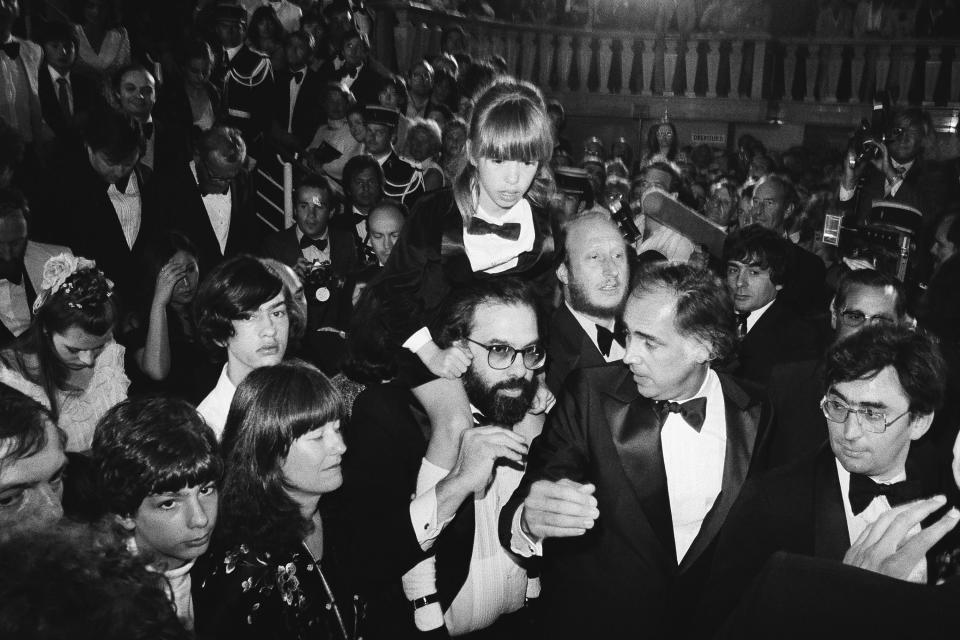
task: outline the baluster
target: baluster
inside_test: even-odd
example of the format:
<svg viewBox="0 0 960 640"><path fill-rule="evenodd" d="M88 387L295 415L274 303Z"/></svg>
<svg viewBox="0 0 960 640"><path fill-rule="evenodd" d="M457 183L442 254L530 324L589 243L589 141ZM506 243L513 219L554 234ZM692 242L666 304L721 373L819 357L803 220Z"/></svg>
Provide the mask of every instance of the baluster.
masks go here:
<svg viewBox="0 0 960 640"><path fill-rule="evenodd" d="M539 86L545 88L551 86L551 75L556 63L556 55L555 36L547 32L542 32L538 34L538 47L539 51L538 60Z"/></svg>
<svg viewBox="0 0 960 640"><path fill-rule="evenodd" d="M415 27L407 20L400 20L394 28L394 37L398 68L404 68L405 63L408 67L411 61L411 57L413 42L415 35Z"/></svg>
<svg viewBox="0 0 960 640"><path fill-rule="evenodd" d="M794 101L794 96L793 89L796 71L799 62L798 55L797 56L799 47L793 42L785 46L784 61L784 91L783 100L788 101Z"/></svg>
<svg viewBox="0 0 960 640"><path fill-rule="evenodd" d="M923 106L930 106L934 104L933 96L936 86L938 75L942 64L941 57L942 47L938 46L930 46L927 60L925 64L924 75L924 91Z"/></svg>
<svg viewBox="0 0 960 640"><path fill-rule="evenodd" d="M730 65L730 87L729 98L737 98L741 95L739 90L743 64L743 49L745 45L745 41L741 40L731 42Z"/></svg>
<svg viewBox="0 0 960 640"><path fill-rule="evenodd" d="M891 62L891 49L890 45L884 44L876 45L876 57L875 86L877 90L888 90L889 86ZM865 96L864 99L872 99L872 96Z"/></svg>
<svg viewBox="0 0 960 640"><path fill-rule="evenodd" d="M867 61L875 62L875 53L871 51L868 58L867 46L858 43L853 49L853 56L851 60L851 84L852 88L850 102L853 103L868 100L872 101L873 92L870 87L871 83L876 88L876 79L874 74L874 81L870 83L870 76L873 70L867 67Z"/></svg>
<svg viewBox="0 0 960 640"><path fill-rule="evenodd" d="M599 93L612 93L610 85L610 76L613 53L613 40L609 37L603 37L599 39L599 45L597 53L599 60Z"/></svg>
<svg viewBox="0 0 960 640"><path fill-rule="evenodd" d="M673 96L673 83L676 69L677 55L676 45L670 48L670 44L665 39L661 45L662 66L659 69L660 93L665 96Z"/></svg>
<svg viewBox="0 0 960 640"><path fill-rule="evenodd" d="M823 102L833 103L837 101L837 96L839 77L843 61L842 47L835 45L831 45L828 50L825 46L826 62L826 74L825 85L821 87L821 94Z"/></svg>
<svg viewBox="0 0 960 640"><path fill-rule="evenodd" d="M760 100L762 96L763 82L763 75L765 63L765 58L766 40L755 40L753 59L753 71L750 90L750 97L754 100Z"/></svg>
<svg viewBox="0 0 960 640"><path fill-rule="evenodd" d="M955 47L952 62L950 77L950 84L947 93L948 105L955 106L960 104L960 47Z"/></svg>
<svg viewBox="0 0 960 640"><path fill-rule="evenodd" d="M511 74L520 75L518 66L520 53L521 33L517 31L510 31L505 33L505 55L507 64L507 68Z"/></svg>
<svg viewBox="0 0 960 640"><path fill-rule="evenodd" d="M572 45L572 37L568 34L563 34L559 36L557 75L557 85L556 89L562 91L567 91L569 87L571 64L573 54Z"/></svg>
<svg viewBox="0 0 960 640"><path fill-rule="evenodd" d="M708 41L707 60L707 87L706 98L713 98L717 97L717 86L719 73L720 55L720 41L716 39L712 39Z"/></svg>
<svg viewBox="0 0 960 640"><path fill-rule="evenodd" d="M699 53L700 40L687 39L685 57L686 84L684 96L688 97L695 97L695 84Z"/></svg>
<svg viewBox="0 0 960 640"><path fill-rule="evenodd" d="M588 79L590 74L594 67L593 63L597 45L596 39L589 37L579 37L579 43L578 58L579 82L575 89L588 92Z"/></svg>
<svg viewBox="0 0 960 640"><path fill-rule="evenodd" d="M653 94L653 85L655 73L655 67L657 59L657 41L651 38L648 38L642 41L642 49L641 90L641 94L645 96L649 96Z"/></svg>
<svg viewBox="0 0 960 640"><path fill-rule="evenodd" d="M534 65L537 54L536 35L533 31L524 31L521 37L521 48L519 74L522 79L536 83L536 79L534 75Z"/></svg>
<svg viewBox="0 0 960 640"><path fill-rule="evenodd" d="M819 44L811 43L807 45L806 70L806 82L805 93L803 97L803 102L813 102L815 99L815 91L819 65L820 55L820 49Z"/></svg>
<svg viewBox="0 0 960 640"><path fill-rule="evenodd" d="M906 104L909 100L908 94L910 93L912 76L915 65L915 60L917 52L917 47L912 45L904 45L901 50L898 80L899 92L899 102Z"/></svg>

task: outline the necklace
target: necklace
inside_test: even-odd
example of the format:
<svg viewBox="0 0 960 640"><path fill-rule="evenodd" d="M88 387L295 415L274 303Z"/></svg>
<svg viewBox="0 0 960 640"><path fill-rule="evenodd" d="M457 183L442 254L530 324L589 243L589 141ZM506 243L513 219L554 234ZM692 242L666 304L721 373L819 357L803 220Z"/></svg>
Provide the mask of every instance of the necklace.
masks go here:
<svg viewBox="0 0 960 640"><path fill-rule="evenodd" d="M332 590L321 569L319 563L313 553L305 542L301 542L318 574L338 623L344 640L349 640L350 636L348 633L339 608Z"/></svg>

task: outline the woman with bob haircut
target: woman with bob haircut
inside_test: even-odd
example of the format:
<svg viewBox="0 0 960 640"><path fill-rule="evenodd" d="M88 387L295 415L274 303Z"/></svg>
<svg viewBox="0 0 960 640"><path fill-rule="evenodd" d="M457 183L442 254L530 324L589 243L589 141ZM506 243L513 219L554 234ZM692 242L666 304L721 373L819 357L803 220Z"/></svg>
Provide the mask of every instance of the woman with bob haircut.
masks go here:
<svg viewBox="0 0 960 640"><path fill-rule="evenodd" d="M238 387L229 412L221 444L226 468L220 499L219 519L209 554L196 565L194 579L195 627L199 637L231 639L246 638L341 640L354 639L357 601L344 587L347 568L342 565L340 529L327 519L328 507L321 497L339 488L342 482L340 463L346 448L340 433L340 421L344 411L342 400L326 377L318 369L300 361L290 361L252 371Z"/></svg>
<svg viewBox="0 0 960 640"><path fill-rule="evenodd" d="M41 286L33 305L34 318L29 328L0 354L0 382L19 390L47 407L58 425L67 435L66 451L87 451L90 447L97 421L113 406L126 398L130 382L124 371L124 348L112 339L117 313L112 296L112 284L91 260L66 254L51 257L45 264Z"/></svg>
<svg viewBox="0 0 960 640"><path fill-rule="evenodd" d="M415 207L379 279L389 286L379 289L385 296L406 297L417 312L390 319L404 340L400 363L400 379L411 387L435 425L427 457L435 465L449 469L455 460L461 431L473 425L468 400L459 378L469 367L470 353L456 345L442 350L435 343L428 328L445 299L455 289L489 277L517 276L532 282L545 303L554 290L554 246L547 203L555 188L549 163L553 150L553 135L542 94L532 84L503 76L478 93L466 147L466 158L450 189L423 196ZM538 396L538 410L549 404L544 385ZM398 304L387 302L383 308L399 308Z"/></svg>

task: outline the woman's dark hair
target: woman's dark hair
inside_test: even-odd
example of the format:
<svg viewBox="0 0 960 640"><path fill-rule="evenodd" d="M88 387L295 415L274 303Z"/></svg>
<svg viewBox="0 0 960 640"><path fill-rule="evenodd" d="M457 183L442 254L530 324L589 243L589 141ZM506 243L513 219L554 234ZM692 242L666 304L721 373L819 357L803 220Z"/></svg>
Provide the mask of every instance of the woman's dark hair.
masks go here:
<svg viewBox="0 0 960 640"><path fill-rule="evenodd" d="M0 636L7 638L32 638L38 640L51 640L68 637L77 640L188 640L191 636L177 618L168 593L169 587L162 575L147 568L147 559L130 554L119 537L106 526L95 527L62 521L50 528L21 531L0 540Z"/></svg>
<svg viewBox="0 0 960 640"><path fill-rule="evenodd" d="M151 304L156 285L156 279L163 266L177 253L181 251L190 255L196 260L202 272L202 267L199 263L198 251L188 237L177 231L168 231L157 236L146 246L140 259L142 279L140 298L141 304Z"/></svg>
<svg viewBox="0 0 960 640"><path fill-rule="evenodd" d="M121 26L119 19L116 13L113 0L99 0L100 10L103 16L104 28L109 29L114 29ZM70 11L71 18L75 24L82 25L86 23L85 11L86 5L98 0L73 0Z"/></svg>
<svg viewBox="0 0 960 640"><path fill-rule="evenodd" d="M222 449L226 470L220 501L218 524L214 535L227 546L243 543L259 549L271 550L297 545L312 529L312 524L302 516L299 506L289 496L282 468L291 446L297 438L345 415L343 400L327 378L312 365L295 360L253 370L238 386L227 417L222 438Z"/></svg>
<svg viewBox="0 0 960 640"><path fill-rule="evenodd" d="M192 405L181 399L148 396L125 400L111 408L98 422L94 436L92 447L99 496L108 512L122 516L133 516L148 496L211 483L219 484L223 474L223 464L215 434Z"/></svg>
<svg viewBox="0 0 960 640"><path fill-rule="evenodd" d="M839 383L871 378L887 367L892 367L909 402L909 410L912 417L931 414L942 405L946 388L946 365L936 340L928 334L901 325L895 326L871 325L831 346L826 355L825 382L826 390Z"/></svg>
<svg viewBox="0 0 960 640"><path fill-rule="evenodd" d="M679 142L675 125L671 122L657 122L648 129L647 140L647 148L649 156L659 153L663 154L668 160L674 161L677 156ZM673 134L671 145L667 150L661 149L657 137L657 133L661 126L666 126L670 128Z"/></svg>
<svg viewBox="0 0 960 640"><path fill-rule="evenodd" d="M630 295L636 297L645 293L665 290L677 296L675 325L679 334L698 338L710 347L710 361L721 361L733 354L737 346L735 315L732 299L718 277L713 272L684 263L652 262L641 268L635 279L635 285Z"/></svg>
<svg viewBox="0 0 960 640"><path fill-rule="evenodd" d="M10 348L0 353L0 361L6 366L17 371L26 379L44 389L55 421L59 416L58 391L77 392L67 385L69 370L56 353L52 340L52 334L61 334L74 327L94 336L104 336L114 328L117 317L117 312L111 291L112 285L100 270L94 267L77 270L67 277L57 291L49 296L36 312L30 327L13 342ZM36 365L28 364L28 356L36 357Z"/></svg>
<svg viewBox="0 0 960 640"><path fill-rule="evenodd" d="M271 32L277 44L281 44L285 33L283 26L272 7L265 5L258 8L252 13L247 30L247 35L252 45L259 51L263 51L262 46L263 44L259 30L260 23L268 24Z"/></svg>
<svg viewBox="0 0 960 640"><path fill-rule="evenodd" d="M246 313L253 311L283 292L286 298L286 290L281 279L256 258L249 255L240 255L218 264L207 276L200 285L193 304L194 315L198 339L210 353L220 358L224 357L226 341L234 335L233 321L242 319ZM292 304L292 300L286 299L288 306Z"/></svg>
<svg viewBox="0 0 960 640"><path fill-rule="evenodd" d="M401 114L405 113L409 99L409 94L406 82L400 75L390 75L381 79L377 93L381 93L390 87L393 87L398 97L398 104L397 109Z"/></svg>
<svg viewBox="0 0 960 640"><path fill-rule="evenodd" d="M490 85L501 73L491 63L484 61L480 61L472 64L462 70L457 80L458 90L459 96L464 96L475 102L479 96L480 92Z"/></svg>
<svg viewBox="0 0 960 640"><path fill-rule="evenodd" d="M376 281L363 289L351 317L346 346L346 354L342 369L350 379L363 384L370 385L394 378L398 373L397 359L401 351L399 345L405 337L398 335L395 318L402 317L416 317L416 308L395 308L399 306L411 306L415 303L411 297L388 295L393 285L388 281Z"/></svg>

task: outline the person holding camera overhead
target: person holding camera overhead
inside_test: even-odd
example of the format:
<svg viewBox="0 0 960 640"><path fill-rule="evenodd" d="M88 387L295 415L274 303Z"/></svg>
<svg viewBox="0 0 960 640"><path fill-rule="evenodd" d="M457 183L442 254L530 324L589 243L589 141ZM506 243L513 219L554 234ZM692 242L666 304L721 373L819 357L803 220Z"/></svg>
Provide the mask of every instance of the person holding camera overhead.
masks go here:
<svg viewBox="0 0 960 640"><path fill-rule="evenodd" d="M956 170L947 165L924 158L924 141L933 130L929 115L919 108L912 107L895 111L882 131L874 131L859 145L852 144L848 150L838 194L848 213L859 225L866 221L874 200L892 200L921 210L923 217L922 228L919 240L921 247L915 254L920 261L917 265L922 274L930 272L927 255L931 245L936 224L949 204L960 198L960 186Z"/></svg>

